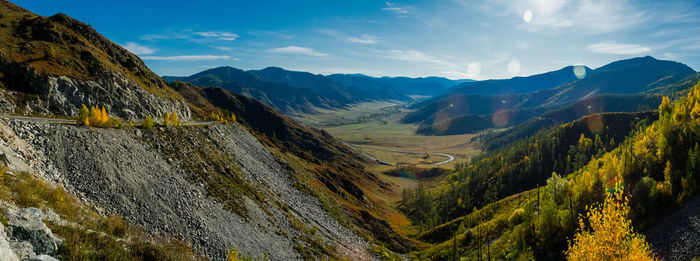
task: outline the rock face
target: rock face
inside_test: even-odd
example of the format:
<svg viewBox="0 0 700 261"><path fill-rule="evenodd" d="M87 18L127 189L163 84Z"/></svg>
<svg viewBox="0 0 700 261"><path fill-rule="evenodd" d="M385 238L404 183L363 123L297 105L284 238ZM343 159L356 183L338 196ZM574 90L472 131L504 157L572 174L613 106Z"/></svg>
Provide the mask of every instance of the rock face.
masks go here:
<svg viewBox="0 0 700 261"><path fill-rule="evenodd" d="M6 213L8 217L8 229L13 239L19 241L25 241L31 244L34 253L41 255L44 254L49 254L57 250L57 245L51 230L46 226L42 220L44 216L43 212L37 208L26 208L14 213L11 210Z"/></svg>
<svg viewBox="0 0 700 261"><path fill-rule="evenodd" d="M141 120L149 114L156 118L160 118L167 112L176 112L181 120L189 120L191 116L190 111L183 100L157 97L132 80L117 72L104 72L104 75L96 80L80 80L65 76L43 75L38 73L31 67L22 64L9 62L0 56L0 69L7 77L12 79L15 84L12 89L18 89L33 94L34 99L30 99L24 104L6 105L12 101L8 96L21 94L17 92L9 91L0 92L0 110L7 112L13 112L20 111L27 114L36 113L70 116L76 116L82 104L104 106L110 114L125 120ZM14 108L12 111L7 108Z"/></svg>
<svg viewBox="0 0 700 261"><path fill-rule="evenodd" d="M64 125L53 125L21 121L10 121L5 128L0 120L0 135L25 141L29 147L25 158L34 171L46 179L60 183L82 200L108 212L120 214L129 222L143 227L148 232L180 237L192 244L196 251L212 259L223 259L229 248L236 247L243 253L262 258L263 253L269 253L270 260L295 260L302 259L296 249L302 244L298 239L303 232L291 222L292 217L311 228L315 228L320 239L341 253L351 256L363 256L368 244L325 212L317 198L299 191L294 185L293 178L271 153L249 132L236 124L211 126L207 128L193 127L182 127L175 130L97 129ZM246 218L225 207L221 200L210 195L203 184L192 180L193 173L184 164L182 159L174 158L163 152L173 148L184 151L188 157L207 159L227 155L234 159L232 169L238 169L246 180L261 194L269 196L273 201L257 200L243 195L243 201L248 214ZM172 140L170 132L185 132L182 137L198 137ZM194 153L201 147L210 148L208 152ZM208 169L216 167L204 165Z"/></svg>

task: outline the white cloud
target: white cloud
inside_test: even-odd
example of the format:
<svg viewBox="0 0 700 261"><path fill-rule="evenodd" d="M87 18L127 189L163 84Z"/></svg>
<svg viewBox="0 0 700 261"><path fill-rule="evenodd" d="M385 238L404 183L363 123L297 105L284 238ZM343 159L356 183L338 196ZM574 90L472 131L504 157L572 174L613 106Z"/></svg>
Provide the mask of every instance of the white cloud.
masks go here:
<svg viewBox="0 0 700 261"><path fill-rule="evenodd" d="M481 10L488 12L504 12L512 16L517 16L522 23L521 28L529 31L538 32L557 33L561 30L574 31L581 33L591 33L595 34L616 31L629 28L651 20L661 12L641 10L639 6L631 3L627 0L524 0L520 1L506 0L494 0L482 5ZM470 8L474 5L472 1L462 0L456 0L466 8Z"/></svg>
<svg viewBox="0 0 700 261"><path fill-rule="evenodd" d="M298 54L311 56L324 57L329 55L325 53L318 52L310 48L294 46L286 46L288 47L274 48L269 50L274 53L287 54Z"/></svg>
<svg viewBox="0 0 700 261"><path fill-rule="evenodd" d="M237 34L229 32L215 31L208 31L206 32L194 32L194 34L202 37L209 38L213 38L218 40L231 41L235 40L240 36Z"/></svg>
<svg viewBox="0 0 700 261"><path fill-rule="evenodd" d="M147 56L141 57L142 59L147 60L152 60L173 61L197 61L220 60L224 60L232 58L229 56L206 55L184 55L182 56Z"/></svg>
<svg viewBox="0 0 700 261"><path fill-rule="evenodd" d="M639 54L651 52L651 48L635 44L623 44L610 42L608 43L599 43L590 45L585 48L590 51L598 53L611 54L627 54L625 55L634 54Z"/></svg>
<svg viewBox="0 0 700 261"><path fill-rule="evenodd" d="M146 55L155 53L156 50L152 48L144 46L134 42L127 42L123 47L128 50L128 51L137 55Z"/></svg>
<svg viewBox="0 0 700 261"><path fill-rule="evenodd" d="M375 44L377 41L378 37L372 35L366 34L363 35L359 37L351 37L347 38L348 41L353 43L366 44Z"/></svg>
<svg viewBox="0 0 700 261"><path fill-rule="evenodd" d="M392 12L401 16L408 14L408 10L404 7L399 6L395 3L389 2L385 2L385 6L382 10L390 12Z"/></svg>

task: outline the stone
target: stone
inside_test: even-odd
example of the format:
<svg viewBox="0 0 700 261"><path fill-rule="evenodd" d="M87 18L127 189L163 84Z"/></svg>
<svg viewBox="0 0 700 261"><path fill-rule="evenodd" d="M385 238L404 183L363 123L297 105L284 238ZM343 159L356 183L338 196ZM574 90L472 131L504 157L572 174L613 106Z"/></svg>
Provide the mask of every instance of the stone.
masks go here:
<svg viewBox="0 0 700 261"><path fill-rule="evenodd" d="M59 260L55 258L48 255L39 255L28 258L25 258L20 261L59 261Z"/></svg>
<svg viewBox="0 0 700 261"><path fill-rule="evenodd" d="M49 254L57 250L57 244L51 230L46 226L42 220L44 216L43 212L37 208L30 207L23 209L8 217L8 226L12 239L19 241L27 241L33 246L34 252L40 255L43 254Z"/></svg>
<svg viewBox="0 0 700 261"><path fill-rule="evenodd" d="M27 258L33 256L37 255L36 254L33 249L33 247L29 242L23 241L10 241L9 244L10 249L14 252L15 256L19 258Z"/></svg>

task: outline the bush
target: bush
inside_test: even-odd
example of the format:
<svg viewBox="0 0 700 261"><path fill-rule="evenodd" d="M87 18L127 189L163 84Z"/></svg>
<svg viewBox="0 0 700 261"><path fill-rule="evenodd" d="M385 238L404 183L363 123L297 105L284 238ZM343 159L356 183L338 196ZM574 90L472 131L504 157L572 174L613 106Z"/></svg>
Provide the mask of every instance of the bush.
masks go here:
<svg viewBox="0 0 700 261"><path fill-rule="evenodd" d="M519 209L515 209L508 219L508 223L512 225L510 226L514 226L519 224L522 222L524 213L526 211L522 208L517 208Z"/></svg>

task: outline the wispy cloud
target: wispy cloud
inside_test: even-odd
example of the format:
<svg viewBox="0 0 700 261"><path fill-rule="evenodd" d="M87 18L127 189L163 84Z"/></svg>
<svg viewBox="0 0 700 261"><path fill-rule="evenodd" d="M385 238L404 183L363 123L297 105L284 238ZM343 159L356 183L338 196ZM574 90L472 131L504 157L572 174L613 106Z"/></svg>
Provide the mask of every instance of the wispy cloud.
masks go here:
<svg viewBox="0 0 700 261"><path fill-rule="evenodd" d="M323 57L328 56L328 54L324 53L318 52L310 48L295 46L286 46L288 47L274 48L269 50L274 53L287 54L297 54L310 56Z"/></svg>
<svg viewBox="0 0 700 261"><path fill-rule="evenodd" d="M651 51L650 47L634 44L625 44L610 42L606 43L598 43L587 46L586 48L590 51L598 53L611 54L638 54L647 53Z"/></svg>
<svg viewBox="0 0 700 261"><path fill-rule="evenodd" d="M453 78L462 78L481 79L481 65L479 62L473 61L467 64L453 62L449 60L433 56L417 50L391 50L387 51L379 51L381 56L387 59L389 59L407 62L422 63L432 64L435 69L440 70L443 76Z"/></svg>
<svg viewBox="0 0 700 261"><path fill-rule="evenodd" d="M233 49L233 48L225 46L209 46L212 48L222 51L229 51Z"/></svg>
<svg viewBox="0 0 700 261"><path fill-rule="evenodd" d="M391 2L387 2L389 1L385 2L385 6L382 10L394 13L400 16L404 16L409 13L406 7L399 6L398 4Z"/></svg>
<svg viewBox="0 0 700 261"><path fill-rule="evenodd" d="M354 43L365 44L373 44L377 43L378 37L372 35L366 34L363 35L358 37L349 37L348 36L347 41Z"/></svg>
<svg viewBox="0 0 700 261"><path fill-rule="evenodd" d="M128 42L122 46L124 47L124 48L128 50L128 51L137 55L146 55L155 53L156 49L155 49L145 46L139 44L134 42Z"/></svg>
<svg viewBox="0 0 700 261"><path fill-rule="evenodd" d="M215 31L208 31L206 32L194 32L194 34L202 37L209 38L218 39L216 40L231 41L236 40L239 36L240 35L231 32Z"/></svg>
<svg viewBox="0 0 700 261"><path fill-rule="evenodd" d="M141 57L142 59L147 60L151 60L172 61L199 61L220 60L224 60L232 58L229 56L206 55L183 55L181 56L145 56Z"/></svg>

